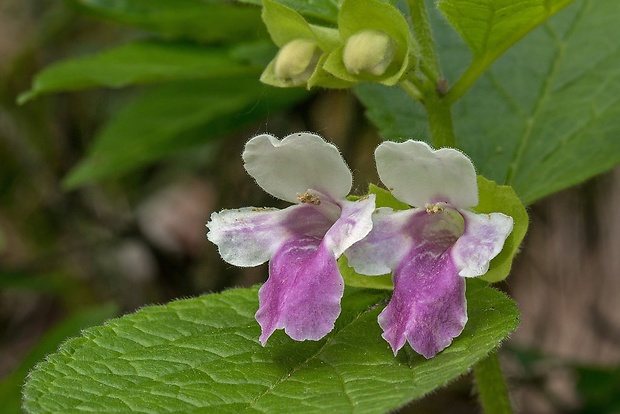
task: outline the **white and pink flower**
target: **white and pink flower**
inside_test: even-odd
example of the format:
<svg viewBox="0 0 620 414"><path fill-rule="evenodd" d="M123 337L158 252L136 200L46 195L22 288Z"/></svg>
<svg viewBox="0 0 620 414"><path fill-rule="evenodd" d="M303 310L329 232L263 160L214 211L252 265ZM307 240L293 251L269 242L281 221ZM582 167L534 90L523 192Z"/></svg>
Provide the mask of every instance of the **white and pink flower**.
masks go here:
<svg viewBox="0 0 620 414"><path fill-rule="evenodd" d="M255 317L263 330L259 340L264 345L275 329L283 329L294 340L319 340L332 330L340 311L340 302L345 287L336 262L346 249L366 236L372 228L372 214L375 209L374 195L354 202L346 199L352 185L352 175L337 148L317 135L309 133L296 133L279 140L271 135L256 136L246 144L243 156L246 170L267 193L294 204L284 210L250 207L213 213L208 224L208 239L217 245L222 258L233 265L245 267L254 266L269 261L269 278L259 291L259 308Z"/></svg>
<svg viewBox="0 0 620 414"><path fill-rule="evenodd" d="M375 155L379 177L396 198L412 206L412 209L396 211L389 208L379 208L373 216L373 230L361 241L355 244L345 253L349 264L359 273L367 275L379 275L393 272L394 293L388 305L379 316L379 323L384 332L383 336L396 354L407 340L414 350L427 358L432 357L449 345L462 331L467 321L464 277L476 277L486 273L492 260L501 250L513 227L513 219L501 213L477 214L469 210L478 204L478 191L475 170L469 158L457 150L449 148L434 150L425 143L410 140L402 143L384 142L376 150Z"/></svg>

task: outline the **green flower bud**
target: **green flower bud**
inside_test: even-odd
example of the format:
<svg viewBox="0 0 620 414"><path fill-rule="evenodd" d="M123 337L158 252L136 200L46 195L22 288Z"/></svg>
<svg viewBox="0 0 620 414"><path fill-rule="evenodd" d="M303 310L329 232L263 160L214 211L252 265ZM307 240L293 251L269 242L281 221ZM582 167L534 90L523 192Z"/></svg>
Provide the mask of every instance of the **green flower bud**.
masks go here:
<svg viewBox="0 0 620 414"><path fill-rule="evenodd" d="M274 71L277 78L284 82L290 83L293 86L298 86L306 84L315 70L317 64L322 52L316 41L309 39L296 39L289 42L282 47L276 57Z"/></svg>
<svg viewBox="0 0 620 414"><path fill-rule="evenodd" d="M395 42L386 33L376 30L364 30L356 33L348 38L343 53L343 62L348 72L353 75L358 75L364 73L380 76L384 74L386 70L392 62L396 49Z"/></svg>

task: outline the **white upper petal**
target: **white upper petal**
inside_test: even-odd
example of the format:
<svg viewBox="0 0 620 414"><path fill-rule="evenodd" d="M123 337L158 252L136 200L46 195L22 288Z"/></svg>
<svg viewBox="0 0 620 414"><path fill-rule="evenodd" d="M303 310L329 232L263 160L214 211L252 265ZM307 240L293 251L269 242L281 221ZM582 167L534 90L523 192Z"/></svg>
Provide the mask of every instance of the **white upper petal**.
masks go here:
<svg viewBox="0 0 620 414"><path fill-rule="evenodd" d="M402 143L398 143L386 141L379 145L375 152L378 173L382 181L394 195L398 199L416 207L423 207L428 204L440 202L446 202L458 208L465 208L472 207L478 204L478 192L475 169L469 158L458 150L450 148L445 148L434 150L424 142L410 140Z"/></svg>
<svg viewBox="0 0 620 414"><path fill-rule="evenodd" d="M459 275L465 277L474 277L483 275L488 271L491 260L500 253L506 240L513 228L513 218L501 213L479 214L469 211L459 211L465 220L465 228L464 232L451 249L450 254L459 272Z"/></svg>
<svg viewBox="0 0 620 414"><path fill-rule="evenodd" d="M246 170L266 192L280 199L294 203L299 203L298 195L303 194L310 189L324 193L335 199L344 199L349 192L352 184L352 176L350 171L338 150L334 145L328 143L319 136L311 133L296 133L288 136L281 140L266 134L257 136L249 140L245 147L243 155Z"/></svg>

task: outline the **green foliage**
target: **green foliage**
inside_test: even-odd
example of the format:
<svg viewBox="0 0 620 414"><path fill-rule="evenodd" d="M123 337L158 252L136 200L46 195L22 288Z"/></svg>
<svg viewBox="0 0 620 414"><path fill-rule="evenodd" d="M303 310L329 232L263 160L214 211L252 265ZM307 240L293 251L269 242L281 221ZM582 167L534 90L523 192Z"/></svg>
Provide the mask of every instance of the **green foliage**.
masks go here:
<svg viewBox="0 0 620 414"><path fill-rule="evenodd" d="M94 411L99 412L142 411L165 412L229 412L314 413L319 411L373 413L393 410L461 375L495 348L518 324L518 314L515 304L501 293L489 288L481 281L468 282L469 320L462 335L447 349L429 361L409 350L401 351L395 359L382 337L376 319L387 298L386 292L349 288L345 294L342 313L333 332L321 341L295 342L278 330L263 349L258 342L259 328L253 317L257 304L257 289L237 289L143 309L136 313L87 330L81 337L70 340L33 371L25 388L25 407L29 413Z"/></svg>
<svg viewBox="0 0 620 414"><path fill-rule="evenodd" d="M463 77L449 94L449 99L455 100L463 94L472 81L487 69L489 65L515 43L554 14L574 0L475 0L466 2L455 0L439 0L439 8L468 45L473 53L473 60Z"/></svg>
<svg viewBox="0 0 620 414"><path fill-rule="evenodd" d="M611 40L620 29L617 24L618 10L612 3L582 0L556 16L505 54L454 108L453 115L459 145L474 161L479 173L501 184L511 185L524 203L529 204L542 197L583 181L620 163L620 100L620 54ZM422 107L400 90L379 85L361 85L355 90L368 109L367 114L387 139L402 140L412 138L430 141L426 118ZM441 50L454 51L454 38L437 31ZM449 73L454 73L459 64L458 55L445 55L443 59Z"/></svg>
<svg viewBox="0 0 620 414"><path fill-rule="evenodd" d="M221 78L246 74L256 74L261 68L244 63L233 57L230 48L212 48L188 44L168 43L149 41L143 41L128 44L91 56L61 61L45 69L36 76L31 89L19 96L18 102L23 103L41 94L63 91L71 91L96 87L105 87L118 88L132 85L172 81Z"/></svg>
<svg viewBox="0 0 620 414"><path fill-rule="evenodd" d="M485 60L492 56L497 56L522 37L562 8L574 1L572 0L476 0L465 2L454 0L440 0L438 4L439 8L453 26L462 37L471 49L476 60Z"/></svg>
<svg viewBox="0 0 620 414"><path fill-rule="evenodd" d="M227 4L197 0L67 0L72 4L90 14L116 22L142 28L170 38L190 39L205 42L221 42L255 38L257 34L264 34L264 27L260 19L260 11L254 8L246 7L237 7Z"/></svg>
<svg viewBox="0 0 620 414"><path fill-rule="evenodd" d="M154 161L173 155L179 151L204 144L242 125L262 118L271 111L286 107L306 95L301 90L268 90L253 78L227 78L224 82L198 81L166 84L148 91L124 108L108 123L96 137L88 156L82 160L64 179L64 188L71 189L102 178L115 177Z"/></svg>

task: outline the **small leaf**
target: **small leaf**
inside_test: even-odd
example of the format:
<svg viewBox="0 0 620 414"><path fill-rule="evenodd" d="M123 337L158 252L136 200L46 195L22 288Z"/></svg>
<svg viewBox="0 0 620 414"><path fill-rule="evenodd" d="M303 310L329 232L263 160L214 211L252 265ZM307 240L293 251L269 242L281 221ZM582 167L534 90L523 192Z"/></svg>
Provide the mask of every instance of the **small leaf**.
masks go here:
<svg viewBox="0 0 620 414"><path fill-rule="evenodd" d="M260 68L239 62L231 57L230 51L220 48L211 48L186 44L144 41L128 44L114 48L96 55L62 61L45 69L36 76L31 90L20 95L17 101L21 104L41 94L63 91L72 91L96 87L105 87L118 88L131 85L183 80L219 78L259 72Z"/></svg>
<svg viewBox="0 0 620 414"><path fill-rule="evenodd" d="M117 176L160 159L171 156L179 151L203 144L218 137L225 132L233 130L246 123L258 120L274 110L284 108L306 96L302 91L267 89L253 78L232 78L225 81L198 81L166 84L148 91L124 108L99 132L89 153L64 179L63 184L68 190L92 181Z"/></svg>
<svg viewBox="0 0 620 414"><path fill-rule="evenodd" d="M428 361L407 348L394 357L383 338L376 319L388 296L387 292L348 288L342 301L342 312L332 333L320 341L295 342L278 330L263 348L258 341L260 329L253 316L257 308L257 288L233 290L175 302L165 306L146 307L138 312L85 331L81 337L70 340L38 366L31 374L24 390L26 410L31 413L88 411L93 412L240 412L299 413L336 412L374 413L391 411L430 392L462 374L496 347L518 324L518 312L513 302L481 281L471 280L468 284L467 293L469 320L463 332L450 347Z"/></svg>
<svg viewBox="0 0 620 414"><path fill-rule="evenodd" d="M492 260L488 272L480 278L493 283L503 280L508 276L515 256L518 252L521 243L526 234L529 223L529 218L525 208L512 188L508 186L499 186L494 182L488 180L481 176L477 177L479 193L479 204L472 209L479 213L489 213L498 212L503 213L513 218L513 230L506 240L503 248L499 255Z"/></svg>
<svg viewBox="0 0 620 414"><path fill-rule="evenodd" d="M219 42L251 39L265 32L260 19L260 10L256 8L234 6L227 4L195 0L69 0L72 4L86 12L98 17L156 32L167 37L197 40L205 42Z"/></svg>

